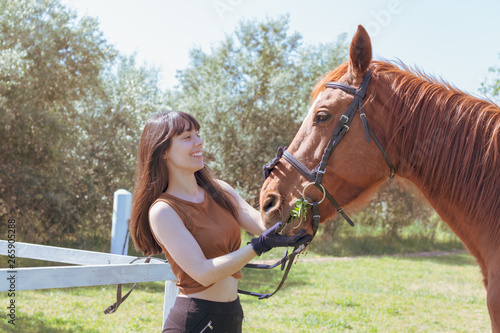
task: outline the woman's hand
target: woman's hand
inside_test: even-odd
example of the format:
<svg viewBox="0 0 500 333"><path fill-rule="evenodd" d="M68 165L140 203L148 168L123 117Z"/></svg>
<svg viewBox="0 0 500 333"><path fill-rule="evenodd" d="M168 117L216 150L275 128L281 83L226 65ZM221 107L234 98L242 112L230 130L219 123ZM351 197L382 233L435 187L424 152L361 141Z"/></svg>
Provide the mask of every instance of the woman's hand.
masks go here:
<svg viewBox="0 0 500 333"><path fill-rule="evenodd" d="M303 244L312 240L312 235L308 234L304 235L306 231L304 230L299 231L298 233L292 236L283 236L277 232L282 228L282 223L278 222L272 227L263 232L259 237L251 239L251 245L256 254L260 256L262 253L266 252L275 247L299 246Z"/></svg>

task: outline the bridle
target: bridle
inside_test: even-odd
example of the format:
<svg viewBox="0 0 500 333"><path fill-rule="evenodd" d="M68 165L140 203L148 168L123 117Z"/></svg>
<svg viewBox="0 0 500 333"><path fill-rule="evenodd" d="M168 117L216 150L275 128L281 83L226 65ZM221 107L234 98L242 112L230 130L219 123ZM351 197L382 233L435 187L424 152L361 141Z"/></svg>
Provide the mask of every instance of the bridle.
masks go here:
<svg viewBox="0 0 500 333"><path fill-rule="evenodd" d="M354 224L330 193L328 192L322 184L322 180L325 173L328 160L342 139L346 134L357 110L360 109L360 115L365 133L368 144L371 137L382 153L390 168L390 178L393 178L395 174L395 169L387 153L368 124L363 107L363 103L369 83L373 73L374 67L372 67L363 75L363 80L358 88L336 82L329 82L325 84L325 88L341 89L355 97L341 117L322 155L321 160L314 170L310 170L301 162L285 149L279 147L275 158L268 164L263 166L264 178L267 179L276 165L280 162L282 158L299 171L301 175L311 182L304 187L303 198L305 201L305 189L312 184L323 192L323 199L308 204L312 206L313 218L313 239L316 234L320 222L319 205L323 200L325 196L340 215L353 227ZM305 244L296 249L289 256L286 252L282 259L273 265L262 265L248 264L244 267L262 269L269 269L281 265L282 271L285 267L286 260L288 263L284 275L281 282L276 290L270 294L261 294L239 290L240 293L259 297L259 299L269 298L277 292L284 283L293 262L294 257L304 249L308 244Z"/></svg>
<svg viewBox="0 0 500 333"><path fill-rule="evenodd" d="M354 96L354 100L351 102L346 111L340 118L339 122L335 128L318 165L314 170L310 170L302 163L290 153L286 149L278 148L277 155L273 161L263 167L265 179L267 178L277 163L283 158L302 174L311 183L305 186L312 184L324 192L326 196L338 213L343 216L350 225L354 227L354 224L330 193L322 186L322 180L325 173L328 160L342 139L346 134L357 110L360 109L360 114L367 141L369 143L371 137L382 153L390 168L390 177L393 178L395 173L395 169L388 155L368 124L363 107L363 101L373 72L374 66L365 73L362 83L357 89L345 84L334 82L329 82L325 84L326 88L340 89Z"/></svg>

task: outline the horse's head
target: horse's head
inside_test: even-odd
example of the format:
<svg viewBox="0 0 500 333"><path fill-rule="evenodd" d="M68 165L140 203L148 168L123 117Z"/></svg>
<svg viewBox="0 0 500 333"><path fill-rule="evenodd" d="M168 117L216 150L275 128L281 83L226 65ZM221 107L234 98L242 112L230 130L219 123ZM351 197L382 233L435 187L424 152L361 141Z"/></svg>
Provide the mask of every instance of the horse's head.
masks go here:
<svg viewBox="0 0 500 333"><path fill-rule="evenodd" d="M350 46L350 60L328 74L316 86L312 96L314 101L298 132L283 156L274 167L264 183L261 191L260 202L263 220L268 228L278 221L288 222L298 199L305 199L309 202L320 202L324 194L317 178L323 169L324 173L320 180L323 187L336 201L339 207L335 208L331 200L324 200L319 206L321 222L333 217L339 208L363 197L393 173L393 167L383 147L386 143L384 111L376 111L383 109L383 104L374 93L380 83L372 77L370 84L372 54L370 38L363 27L359 26ZM292 234L304 228L311 232L312 214L310 208L303 223L298 227L299 222L289 223L283 233ZM307 186L314 182L317 186Z"/></svg>

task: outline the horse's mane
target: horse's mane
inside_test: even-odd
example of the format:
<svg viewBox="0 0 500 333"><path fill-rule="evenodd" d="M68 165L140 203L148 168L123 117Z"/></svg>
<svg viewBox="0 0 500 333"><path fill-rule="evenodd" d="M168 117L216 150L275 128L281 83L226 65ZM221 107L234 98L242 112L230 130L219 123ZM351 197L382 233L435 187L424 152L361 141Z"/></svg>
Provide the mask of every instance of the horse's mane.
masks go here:
<svg viewBox="0 0 500 333"><path fill-rule="evenodd" d="M468 95L446 83L442 83L419 72L413 72L407 68L400 69L397 65L377 61L375 73L392 76L391 91L393 95L390 106L391 117L387 125L393 132L390 142L398 147L401 162L413 170L434 199L442 199L461 207L465 216L486 222L486 216L495 217L491 222L497 236L500 231L500 225L497 220L500 213L500 109L492 103Z"/></svg>
<svg viewBox="0 0 500 333"><path fill-rule="evenodd" d="M375 80L378 82L390 82L390 87L382 87L374 89L390 89L392 97L388 106L390 113L387 126L389 144L397 148L401 165L414 172L413 176L424 182L423 186L434 200L452 202L471 222L476 221L482 223L482 227L488 228L496 241L500 241L500 224L498 220L500 213L500 108L493 103L473 97L446 83L441 82L418 71L412 71L405 66L387 62L373 61L375 67L373 79L390 76L390 80ZM312 93L313 100L324 88L324 84L329 81L338 81L347 71L347 62L325 75L315 87Z"/></svg>

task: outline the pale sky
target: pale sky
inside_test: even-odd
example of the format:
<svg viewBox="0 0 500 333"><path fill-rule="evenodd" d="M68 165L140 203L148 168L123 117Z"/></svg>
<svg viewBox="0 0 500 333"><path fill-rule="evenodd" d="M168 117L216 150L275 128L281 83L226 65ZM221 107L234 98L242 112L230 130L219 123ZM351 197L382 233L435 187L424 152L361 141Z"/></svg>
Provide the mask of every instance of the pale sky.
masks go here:
<svg viewBox="0 0 500 333"><path fill-rule="evenodd" d="M64 4L80 13L98 18L104 35L118 50L127 55L136 52L138 62L160 67L161 73L161 83L163 87L174 87L176 70L184 69L189 64L188 51L195 46L200 46L206 52L210 51L210 45L221 41L226 34L232 33L240 20L273 18L286 13L290 14L290 31L300 32L305 43L334 42L339 34L346 32L350 41L358 25L362 24L370 34L375 59L401 60L408 66L421 69L427 74L440 78L467 92L479 95L477 89L487 76L489 67L500 65L500 37L498 25L500 18L500 0L455 1L421 0L330 0L326 1L312 0L184 0L61 0Z"/></svg>

